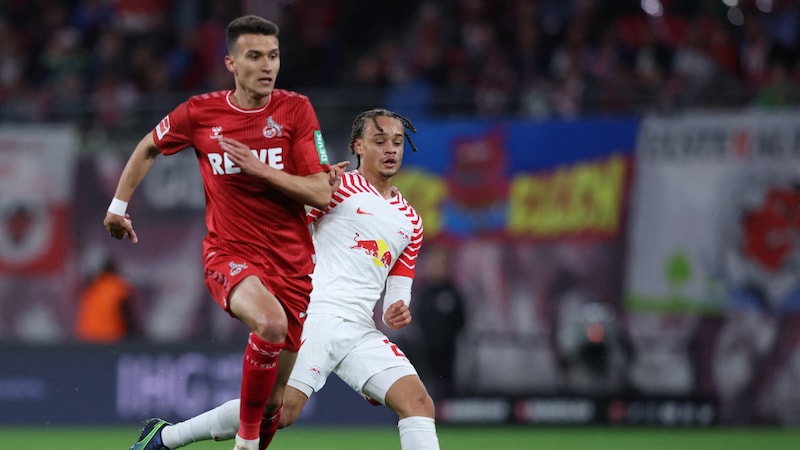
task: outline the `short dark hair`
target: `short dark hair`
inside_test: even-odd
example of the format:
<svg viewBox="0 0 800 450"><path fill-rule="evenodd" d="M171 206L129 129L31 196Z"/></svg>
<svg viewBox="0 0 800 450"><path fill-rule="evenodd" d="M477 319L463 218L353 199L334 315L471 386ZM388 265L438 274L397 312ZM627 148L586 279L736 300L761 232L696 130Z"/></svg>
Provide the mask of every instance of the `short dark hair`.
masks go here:
<svg viewBox="0 0 800 450"><path fill-rule="evenodd" d="M354 120L350 137L349 146L351 153L357 156L358 166L360 166L360 156L355 151L354 144L356 140L362 137L365 129L367 120L371 120L378 131L383 132L383 130L378 124L376 118L379 116L386 116L398 120L403 126L406 129L413 133L416 133L416 129L411 121L407 118L395 112L381 108L374 108L360 113ZM415 153L417 149L408 132L404 132L404 137L409 143Z"/></svg>
<svg viewBox="0 0 800 450"><path fill-rule="evenodd" d="M239 37L244 34L253 34L279 37L279 28L277 24L273 22L256 15L246 15L232 20L228 25L226 29L227 38L226 43L229 54L234 54L233 50Z"/></svg>

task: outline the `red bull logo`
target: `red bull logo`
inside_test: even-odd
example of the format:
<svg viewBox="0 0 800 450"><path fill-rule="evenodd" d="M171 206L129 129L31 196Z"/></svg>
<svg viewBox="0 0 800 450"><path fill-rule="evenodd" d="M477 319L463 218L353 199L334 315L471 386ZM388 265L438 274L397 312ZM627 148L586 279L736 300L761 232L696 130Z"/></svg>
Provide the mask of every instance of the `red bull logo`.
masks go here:
<svg viewBox="0 0 800 450"><path fill-rule="evenodd" d="M372 257L374 264L379 267L390 268L392 261L392 256L385 241L381 240L360 239L360 234L356 233L354 237L355 244L350 247L350 249L361 250L367 255Z"/></svg>

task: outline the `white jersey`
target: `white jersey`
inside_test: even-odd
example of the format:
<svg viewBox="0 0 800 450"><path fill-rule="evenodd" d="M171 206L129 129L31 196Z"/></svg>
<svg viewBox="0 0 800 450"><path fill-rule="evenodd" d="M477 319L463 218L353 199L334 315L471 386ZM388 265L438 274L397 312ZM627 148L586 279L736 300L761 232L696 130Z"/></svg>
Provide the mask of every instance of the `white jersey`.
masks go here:
<svg viewBox="0 0 800 450"><path fill-rule="evenodd" d="M423 231L421 218L400 193L387 200L357 170L342 174L340 187L332 196L331 204L324 211L312 209L308 214L314 241L317 264L312 275L313 287L308 313L327 313L374 327L373 309L380 298L388 276L392 275L414 277L416 260L422 243Z"/></svg>

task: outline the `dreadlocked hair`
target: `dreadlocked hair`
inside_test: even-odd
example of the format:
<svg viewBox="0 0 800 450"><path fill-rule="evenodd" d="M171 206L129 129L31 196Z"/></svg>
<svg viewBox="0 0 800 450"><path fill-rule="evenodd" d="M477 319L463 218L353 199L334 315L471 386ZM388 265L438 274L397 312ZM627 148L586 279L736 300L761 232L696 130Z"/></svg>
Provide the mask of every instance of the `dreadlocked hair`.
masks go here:
<svg viewBox="0 0 800 450"><path fill-rule="evenodd" d="M356 116L353 123L349 144L351 154L356 155L359 167L360 165L360 156L356 152L354 146L355 141L363 135L367 120L372 120L373 125L381 132L385 131L379 125L377 121L377 117L384 116L398 120L402 124L404 128L408 130L412 133L416 133L416 129L412 122L404 116L395 112L382 108L375 108L363 112ZM404 136L411 147L413 152L417 152L417 148L408 132L404 131Z"/></svg>

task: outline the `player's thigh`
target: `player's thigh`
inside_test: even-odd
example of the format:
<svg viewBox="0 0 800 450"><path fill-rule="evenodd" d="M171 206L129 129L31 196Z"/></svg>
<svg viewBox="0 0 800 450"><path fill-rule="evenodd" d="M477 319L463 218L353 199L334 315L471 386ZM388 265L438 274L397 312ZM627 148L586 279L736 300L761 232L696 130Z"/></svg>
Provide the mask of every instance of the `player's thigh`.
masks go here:
<svg viewBox="0 0 800 450"><path fill-rule="evenodd" d="M389 387L399 378L408 375L417 375L416 371L402 351L384 335L377 330L373 329L362 336L358 344L349 352L336 369L336 374L347 384L362 395L384 404L384 395ZM368 381L379 374L384 374L378 378L379 383L372 392L365 392L364 388Z"/></svg>
<svg viewBox="0 0 800 450"><path fill-rule="evenodd" d="M286 387L288 381L293 367L297 358L297 353L288 351L284 349L280 352L278 363L278 371L276 381L268 403L267 410L271 412L278 409L284 400L284 398Z"/></svg>
<svg viewBox="0 0 800 450"><path fill-rule="evenodd" d="M240 319L253 330L277 326L286 329L286 316L283 308L277 299L257 276L251 275L240 281L231 291L229 300L231 313Z"/></svg>
<svg viewBox="0 0 800 450"><path fill-rule="evenodd" d="M276 383L284 387L288 381L298 356L298 353L289 351L283 350L279 356L278 371Z"/></svg>
<svg viewBox="0 0 800 450"><path fill-rule="evenodd" d="M275 296L262 279L262 274L258 266L247 260L237 256L215 252L206 256L204 261L205 277L205 283L213 299L228 313L244 322L252 329L267 317L284 317L283 309Z"/></svg>
<svg viewBox="0 0 800 450"><path fill-rule="evenodd" d="M285 390L283 407L280 418L279 427L282 428L289 426L295 423L299 416L308 399L305 393L291 386L287 386Z"/></svg>
<svg viewBox="0 0 800 450"><path fill-rule="evenodd" d="M301 383L311 388L310 396L312 392L318 392L325 384L328 377L334 370L357 341L352 340L350 330L351 324L336 316L325 314L309 314L302 331L301 344L290 377L289 386L293 383Z"/></svg>

